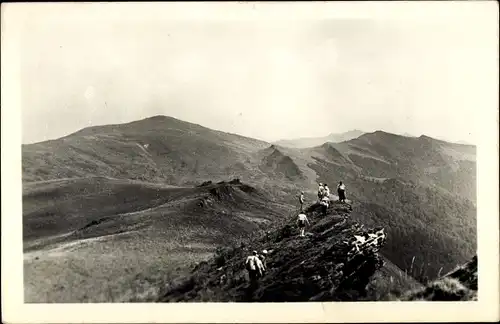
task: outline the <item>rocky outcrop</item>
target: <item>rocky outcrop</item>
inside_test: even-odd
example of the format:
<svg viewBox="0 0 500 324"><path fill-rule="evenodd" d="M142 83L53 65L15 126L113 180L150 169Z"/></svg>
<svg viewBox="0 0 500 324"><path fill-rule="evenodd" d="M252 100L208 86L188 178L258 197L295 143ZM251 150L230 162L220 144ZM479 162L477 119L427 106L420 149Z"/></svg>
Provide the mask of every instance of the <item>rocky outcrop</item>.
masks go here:
<svg viewBox="0 0 500 324"><path fill-rule="evenodd" d="M312 206L308 212L311 225L308 229L305 237L299 237L294 216L266 231L262 231L251 241L230 247L219 249L212 260L198 264L193 270L190 276L166 287L160 299L161 302L188 301L279 302L288 301L338 301L361 300L367 296L367 287L374 273L384 265L383 259L378 253L385 243L385 234L382 228L366 229L349 218L350 207L340 204L330 207L327 216L323 216ZM267 270L256 286L249 284L243 260L254 250L264 250L270 251L266 260Z"/></svg>

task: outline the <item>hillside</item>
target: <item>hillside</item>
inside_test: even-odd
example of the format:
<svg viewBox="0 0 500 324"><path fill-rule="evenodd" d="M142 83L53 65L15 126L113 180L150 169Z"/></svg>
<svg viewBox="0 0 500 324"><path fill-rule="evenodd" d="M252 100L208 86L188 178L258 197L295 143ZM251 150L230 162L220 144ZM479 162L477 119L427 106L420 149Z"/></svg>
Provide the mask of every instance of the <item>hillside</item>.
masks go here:
<svg viewBox="0 0 500 324"><path fill-rule="evenodd" d="M343 133L339 133L335 134L333 133L323 137L317 137L301 138L285 140L280 140L273 143L280 146L294 148L308 148L318 146L328 142L337 143L347 141L361 136L364 132L357 130L353 130Z"/></svg>
<svg viewBox="0 0 500 324"><path fill-rule="evenodd" d="M211 256L217 246L230 239L238 240L290 213L289 207L271 202L261 191L236 181L193 187L177 187L126 180L102 178L82 178L78 179L32 183L25 186L23 200L24 218L23 225L25 260L25 297L27 302L69 302L106 301L111 293L116 299L124 294L123 286L130 285L138 289L143 285L142 281L132 284L138 274L164 277L193 263ZM40 282L41 275L46 279Z"/></svg>
<svg viewBox="0 0 500 324"><path fill-rule="evenodd" d="M211 130L198 125L184 122L166 116L157 116L126 124L90 127L57 140L27 145L23 145L23 181L46 180L60 178L95 176L104 176L174 184L197 182L201 180L230 176L234 173L245 173L246 169L245 165L251 160L251 153L267 147L266 143L236 135ZM197 181L192 181L194 175Z"/></svg>
<svg viewBox="0 0 500 324"><path fill-rule="evenodd" d="M165 116L157 116L130 123L87 128L60 139L23 146L23 234L26 249L46 248L52 242L66 242L68 234L94 221L101 223L88 227L97 234L78 234L87 239L102 239L101 235L115 235L115 228L137 226L139 234L144 224L152 224L161 218L162 213L173 214L172 220L181 227L193 228L192 232L206 231L199 214L210 215L209 203L192 201L206 189L195 187L202 182L236 178L259 191L260 202L254 196L240 199L237 209L248 199L255 202L245 213L245 217L256 215L287 215L298 208L297 194L305 190L307 205L316 200L317 182L329 183L334 199L336 185L340 179L347 184L347 198L354 203L353 220L369 226L383 226L390 236L382 256L396 267L411 274L424 283L470 259L476 252L476 177L475 146L448 143L428 137L406 137L379 131L362 135L357 138L339 143L328 143L306 148L291 148L213 130ZM210 242L210 248L227 234L247 232L256 228L251 222L224 226L215 232L210 226L203 243ZM153 233L153 241L174 242L177 238L176 233L164 230ZM183 214L181 209L171 210L174 200L179 207L189 202L189 213ZM193 234L185 240L197 242L200 237ZM216 214L226 207L217 205L211 213ZM168 251L173 255L176 249L182 251L183 243ZM198 202L204 207L195 207Z"/></svg>
<svg viewBox="0 0 500 324"><path fill-rule="evenodd" d="M290 156L286 155L278 148L272 145L270 147L261 151L263 157L259 166L259 169L266 173L271 175L275 179L292 182L297 180L301 180L305 179L304 174Z"/></svg>
<svg viewBox="0 0 500 324"><path fill-rule="evenodd" d="M475 186L476 180L476 150L475 146L456 144L446 142L423 136L416 138L406 137L378 131L373 133L365 134L354 140L332 145L357 166L362 169L361 175L373 179L380 179L395 178L428 186L435 186L474 202L476 201L476 190Z"/></svg>
<svg viewBox="0 0 500 324"><path fill-rule="evenodd" d="M179 279L165 287L158 300L164 302L201 302L205 301L218 302L243 302L346 301L373 300L387 299L396 291L417 289L422 286L380 255L377 250L384 250L383 240L374 248L363 249L357 254L349 254L354 251L352 243L356 235L363 235L376 232L379 228L368 229L351 219L350 210L345 205L335 204L326 216L319 215L315 204L308 209L311 226L307 231L306 237L299 237L293 218L277 224L254 239L239 245L219 249L216 255L208 261L198 264L186 278ZM254 250L261 251L265 248L270 252L266 260L267 270L255 288L249 284L244 264L245 259Z"/></svg>
<svg viewBox="0 0 500 324"><path fill-rule="evenodd" d="M342 204L334 204L329 210L327 216L320 215L317 211L317 205L310 206L307 211L311 224L305 237L299 237L293 217L272 225L272 229L263 232L255 239L228 247L219 248L213 258L199 263L192 269L191 274L169 283L148 301L173 302L266 302L335 301L414 301L418 300L435 301L464 301L477 300L477 257L430 282L424 286L383 256L390 234L373 248L361 248L358 253L352 244L356 235L363 236L386 229L381 227L365 227L354 220L356 212ZM266 261L266 272L256 285L251 285L243 263L252 250L262 251L264 249L269 251Z"/></svg>
<svg viewBox="0 0 500 324"><path fill-rule="evenodd" d="M184 122L167 116L157 116L125 124L98 126L84 129L60 139L22 146L23 162L23 183L58 179L92 177L106 177L180 186L191 185L215 179L239 178L268 191L274 191L273 195L285 199L289 194L298 190L299 184L290 182L290 178L304 179L297 168L289 172L288 167L294 164L290 157L271 155L266 157L262 155L271 145L258 140L212 130L195 124ZM285 178L279 178L279 190L276 190L276 172L283 174Z"/></svg>
<svg viewBox="0 0 500 324"><path fill-rule="evenodd" d="M287 148L232 134L224 133L163 116L157 116L126 124L90 127L60 139L23 146L23 181L28 182L77 177L98 176L166 183L173 185L191 185L202 181L220 178L237 177L256 185L270 189L277 186L289 189L314 186L319 179L335 184L340 179L366 178L370 180L398 178L428 186L435 186L475 203L475 147L444 142L427 137L411 138L378 131L341 143L324 143L315 147L300 149ZM278 173L283 176L277 184L274 176ZM335 177L327 175L332 172L336 172Z"/></svg>
<svg viewBox="0 0 500 324"><path fill-rule="evenodd" d="M474 256L470 261L458 267L449 273L431 282L428 285L403 293L399 300L408 301L472 301L477 301L478 287L478 272L477 256Z"/></svg>

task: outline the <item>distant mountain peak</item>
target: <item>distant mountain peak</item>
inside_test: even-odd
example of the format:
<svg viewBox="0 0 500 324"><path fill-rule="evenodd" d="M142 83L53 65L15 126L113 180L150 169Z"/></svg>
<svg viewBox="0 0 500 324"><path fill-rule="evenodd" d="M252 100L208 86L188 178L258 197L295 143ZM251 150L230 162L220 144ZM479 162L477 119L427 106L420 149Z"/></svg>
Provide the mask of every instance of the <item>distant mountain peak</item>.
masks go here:
<svg viewBox="0 0 500 324"><path fill-rule="evenodd" d="M361 136L365 132L355 129L342 133L330 133L329 135L321 137L305 137L293 139L281 140L274 142L276 144L287 147L296 148L308 148L317 147L327 142L338 143L350 140Z"/></svg>
<svg viewBox="0 0 500 324"><path fill-rule="evenodd" d="M169 116L163 115L156 115L142 119L145 120L161 120L170 119L174 119L174 118Z"/></svg>
<svg viewBox="0 0 500 324"><path fill-rule="evenodd" d="M327 149L331 147L331 142L326 142L321 145L319 146L322 148L323 148Z"/></svg>
<svg viewBox="0 0 500 324"><path fill-rule="evenodd" d="M366 133L362 131L357 129L353 129L342 133L333 133L333 132L328 135L329 136L350 135L356 135L356 133L358 137L360 135L364 133Z"/></svg>
<svg viewBox="0 0 500 324"><path fill-rule="evenodd" d="M376 131L365 133L362 135L358 137L361 138L380 138L399 137L403 137L403 136L392 133L387 132L382 130L376 130Z"/></svg>
<svg viewBox="0 0 500 324"><path fill-rule="evenodd" d="M385 135L396 136L400 136L394 133L392 133L385 131L381 130L377 130L372 133L374 134L380 134Z"/></svg>
<svg viewBox="0 0 500 324"><path fill-rule="evenodd" d="M140 124L144 123L153 122L157 123L158 122L170 122L182 124L202 127L205 128L203 126L190 122L181 120L170 116L162 115L156 115L148 117L138 120L134 121L128 124L136 124L140 123Z"/></svg>

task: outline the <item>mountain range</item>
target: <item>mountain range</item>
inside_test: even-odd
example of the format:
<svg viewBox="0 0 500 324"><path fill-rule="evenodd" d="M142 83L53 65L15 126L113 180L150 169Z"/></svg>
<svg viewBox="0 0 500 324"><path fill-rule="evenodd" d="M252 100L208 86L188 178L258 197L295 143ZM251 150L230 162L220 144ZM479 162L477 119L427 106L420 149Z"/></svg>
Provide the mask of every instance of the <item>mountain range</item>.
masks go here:
<svg viewBox="0 0 500 324"><path fill-rule="evenodd" d="M379 131L334 138L305 147L280 142L272 143L214 130L166 116L156 116L125 124L90 127L56 140L22 146L23 193L23 233L25 257L25 297L28 302L108 301L119 300L156 289L159 284L181 275L193 264L211 257L217 246L226 245L228 241L251 241L256 232L295 214L298 206L298 193L305 191L307 205L315 202L318 182L328 183L334 195L337 182L342 181L347 184L347 197L353 209L349 216L354 222L369 226L383 226L388 233L388 241L381 254L398 273L404 273L410 280L424 284L468 261L476 252L476 146L444 142L427 136L407 137Z"/></svg>

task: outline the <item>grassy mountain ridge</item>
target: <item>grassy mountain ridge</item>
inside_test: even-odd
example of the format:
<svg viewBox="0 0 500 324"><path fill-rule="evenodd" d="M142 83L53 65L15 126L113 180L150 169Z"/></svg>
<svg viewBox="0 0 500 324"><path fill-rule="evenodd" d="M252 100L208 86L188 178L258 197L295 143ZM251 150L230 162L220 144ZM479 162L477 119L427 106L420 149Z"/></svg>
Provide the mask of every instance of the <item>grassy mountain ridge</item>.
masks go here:
<svg viewBox="0 0 500 324"><path fill-rule="evenodd" d="M211 255L215 245L226 236L235 237L246 235L285 215L290 215L298 206L297 194L304 189L308 205L316 198L317 182L329 183L334 197L336 184L341 179L347 184L347 194L357 211L352 215L360 224L384 226L391 235L382 257L397 268L424 281L435 279L438 274L468 260L475 252L476 229L475 224L475 147L444 142L424 136L411 138L383 132L366 133L355 139L338 143L326 143L306 148L292 148L213 130L165 116L157 116L126 124L99 126L84 129L60 139L23 146L23 235L27 254L72 243L100 249L109 240L125 253L122 246L147 246L155 256L163 248L170 255L185 255L185 246L203 246L200 253L193 251L191 259L197 259L197 255ZM231 184L239 188L225 189L223 183L197 187L202 181L238 178L257 191L253 193L242 191L243 185ZM211 186L219 188L215 194L210 194ZM158 224L158 230L151 230L151 224Z"/></svg>
<svg viewBox="0 0 500 324"><path fill-rule="evenodd" d="M438 186L450 192L458 194L470 200L475 201L476 190L475 185L476 178L475 161L476 150L475 146L448 143L425 136L421 136L417 138L410 138L384 132L378 130L377 132L365 134L351 141L333 145L356 165L362 168L363 175L378 178L401 178L405 180L420 183L427 186Z"/></svg>
<svg viewBox="0 0 500 324"><path fill-rule="evenodd" d="M242 172L241 168L250 158L248 154L267 147L263 142L235 135L213 131L197 125L183 122L167 117L158 116L131 123L118 125L98 126L85 129L57 140L23 146L23 174L25 181L45 180L63 177L94 176L102 175L156 182L180 183L191 180L189 175L194 174L199 177L210 177L225 176L232 172Z"/></svg>

